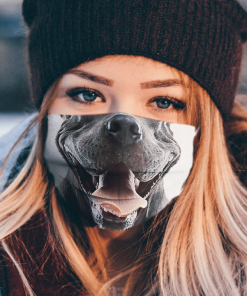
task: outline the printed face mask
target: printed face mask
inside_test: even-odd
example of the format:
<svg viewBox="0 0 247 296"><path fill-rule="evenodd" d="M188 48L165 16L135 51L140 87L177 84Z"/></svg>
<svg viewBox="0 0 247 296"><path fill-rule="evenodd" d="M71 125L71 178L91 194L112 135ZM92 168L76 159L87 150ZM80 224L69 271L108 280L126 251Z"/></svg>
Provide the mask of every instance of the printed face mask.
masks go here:
<svg viewBox="0 0 247 296"><path fill-rule="evenodd" d="M170 123L139 117L124 113L112 113L101 115L49 115L49 121L48 132L44 155L50 171L54 175L55 184L60 193L68 204L87 219L89 224L97 225L101 228L112 230L124 230L142 223L154 216L166 206L172 199L180 194L191 169L193 161L193 141L195 134L194 126Z"/></svg>

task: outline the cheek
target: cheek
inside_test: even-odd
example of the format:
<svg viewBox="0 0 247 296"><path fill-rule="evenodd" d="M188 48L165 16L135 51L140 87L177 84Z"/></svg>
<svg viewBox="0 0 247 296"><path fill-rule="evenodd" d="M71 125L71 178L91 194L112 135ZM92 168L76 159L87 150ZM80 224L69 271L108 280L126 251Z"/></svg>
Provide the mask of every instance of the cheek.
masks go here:
<svg viewBox="0 0 247 296"><path fill-rule="evenodd" d="M59 97L57 98L56 98L49 109L48 113L50 114L67 115L79 115L82 113L78 110L80 110L71 99L72 98L64 97Z"/></svg>
<svg viewBox="0 0 247 296"><path fill-rule="evenodd" d="M48 115L53 114L64 114L63 110L66 109L66 105L64 101L66 100L62 99L58 99L56 98L49 109L48 113L50 114Z"/></svg>
<svg viewBox="0 0 247 296"><path fill-rule="evenodd" d="M177 123L182 124L188 124L188 120L187 116L186 111L181 111L181 112L177 114Z"/></svg>

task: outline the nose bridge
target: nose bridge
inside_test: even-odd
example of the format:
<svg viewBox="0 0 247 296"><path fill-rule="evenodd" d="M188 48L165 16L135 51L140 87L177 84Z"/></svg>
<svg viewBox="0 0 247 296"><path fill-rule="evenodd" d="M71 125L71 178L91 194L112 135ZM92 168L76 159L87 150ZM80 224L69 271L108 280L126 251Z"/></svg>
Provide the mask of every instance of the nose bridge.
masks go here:
<svg viewBox="0 0 247 296"><path fill-rule="evenodd" d="M136 97L135 93L130 91L123 90L118 92L118 94L114 96L112 96L109 113L120 113L118 112L132 114L134 115L136 107Z"/></svg>

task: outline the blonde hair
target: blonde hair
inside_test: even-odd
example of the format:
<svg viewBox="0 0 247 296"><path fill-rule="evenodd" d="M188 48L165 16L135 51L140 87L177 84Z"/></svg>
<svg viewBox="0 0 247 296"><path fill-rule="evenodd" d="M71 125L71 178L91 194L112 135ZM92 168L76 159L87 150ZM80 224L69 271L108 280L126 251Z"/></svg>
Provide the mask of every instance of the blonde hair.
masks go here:
<svg viewBox="0 0 247 296"><path fill-rule="evenodd" d="M152 220L140 242L144 246L138 260L130 268L109 281L105 266L105 257L97 237L97 228L79 230L71 220L55 192L55 188L49 184L42 154L45 136L45 126L46 114L55 96L59 81L55 83L44 100L40 115L36 122L39 122L39 132L27 161L25 165L19 174L0 196L0 237L3 247L17 267L28 295L34 294L18 261L12 254L8 246L8 242L18 229L23 225L36 213L40 211L47 215L47 207L49 208L51 224L51 242L67 262L74 273L78 278L89 295L106 295L116 279L129 275L123 295L147 295L152 295L154 290L158 290L160 294L172 296L211 295L217 296L224 295L247 295L247 285L245 280L247 257L247 208L246 191L238 179L232 168L226 143L225 135L247 131L247 115L236 102L232 116L224 128L221 115L207 93L196 83L186 75L174 69L183 81L186 88L188 100L186 111L188 123L198 127L198 133L195 142L195 152L193 168L181 194ZM80 239L81 234L85 239Z"/></svg>

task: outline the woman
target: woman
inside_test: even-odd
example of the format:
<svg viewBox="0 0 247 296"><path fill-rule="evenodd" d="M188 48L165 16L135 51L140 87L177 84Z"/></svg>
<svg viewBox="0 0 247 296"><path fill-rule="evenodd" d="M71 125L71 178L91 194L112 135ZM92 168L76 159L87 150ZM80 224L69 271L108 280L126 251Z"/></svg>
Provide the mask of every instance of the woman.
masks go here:
<svg viewBox="0 0 247 296"><path fill-rule="evenodd" d="M29 28L29 59L33 96L40 113L26 130L24 136L29 135L34 125L38 123L38 132L32 146L30 153L22 149L1 195L1 282L3 295L47 295L247 295L246 271L247 213L245 168L247 119L245 111L234 101L239 75L243 44L247 38L247 14L235 0L221 1L212 0L148 1L101 1L53 0L48 2L23 0L23 16ZM180 182L171 175L179 176L177 167L184 169ZM2 179L13 151L2 168ZM20 150L17 145L24 146L21 138L12 151ZM192 167L192 145L194 158Z"/></svg>

